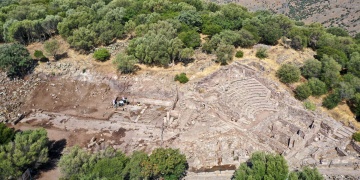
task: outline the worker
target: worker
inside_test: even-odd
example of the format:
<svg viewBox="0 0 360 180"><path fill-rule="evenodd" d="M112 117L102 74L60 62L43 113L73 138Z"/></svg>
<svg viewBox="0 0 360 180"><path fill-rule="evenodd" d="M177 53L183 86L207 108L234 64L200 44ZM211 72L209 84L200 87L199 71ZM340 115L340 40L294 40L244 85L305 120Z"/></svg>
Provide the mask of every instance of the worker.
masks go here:
<svg viewBox="0 0 360 180"><path fill-rule="evenodd" d="M121 100L120 99L119 106L124 106L124 102L125 101Z"/></svg>
<svg viewBox="0 0 360 180"><path fill-rule="evenodd" d="M116 108L117 108L117 103L115 98L113 101L113 107Z"/></svg>

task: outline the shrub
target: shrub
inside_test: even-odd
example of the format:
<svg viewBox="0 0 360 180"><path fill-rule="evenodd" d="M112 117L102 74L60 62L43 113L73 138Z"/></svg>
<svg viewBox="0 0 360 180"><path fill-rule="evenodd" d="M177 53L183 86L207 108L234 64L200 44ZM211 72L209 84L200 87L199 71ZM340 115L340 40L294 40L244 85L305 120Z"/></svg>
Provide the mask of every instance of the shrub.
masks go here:
<svg viewBox="0 0 360 180"><path fill-rule="evenodd" d="M313 103L309 101L305 101L304 103L304 107L309 110L314 111L315 111L316 107L317 106Z"/></svg>
<svg viewBox="0 0 360 180"><path fill-rule="evenodd" d="M244 57L243 56L243 51L240 50L236 52L235 57L240 58Z"/></svg>
<svg viewBox="0 0 360 180"><path fill-rule="evenodd" d="M352 137L355 141L360 142L360 132L355 132L352 136Z"/></svg>
<svg viewBox="0 0 360 180"><path fill-rule="evenodd" d="M324 98L322 105L323 106L327 108L328 109L332 109L336 107L341 100L340 95L339 97L338 93L333 93Z"/></svg>
<svg viewBox="0 0 360 180"><path fill-rule="evenodd" d="M93 57L97 60L101 61L105 61L109 59L110 55L109 51L107 49L103 48L96 50L94 53Z"/></svg>
<svg viewBox="0 0 360 180"><path fill-rule="evenodd" d="M300 69L297 67L291 64L283 64L278 70L276 73L276 75L279 79L281 82L286 83L293 83L299 81L300 77Z"/></svg>
<svg viewBox="0 0 360 180"><path fill-rule="evenodd" d="M256 57L257 57L261 59L267 58L268 57L267 52L265 48L260 48L256 53Z"/></svg>
<svg viewBox="0 0 360 180"><path fill-rule="evenodd" d="M123 73L130 73L134 72L136 66L134 65L139 61L132 55L128 55L121 53L119 54L118 54L113 62L117 67L117 69Z"/></svg>
<svg viewBox="0 0 360 180"><path fill-rule="evenodd" d="M306 60L304 64L301 68L301 74L306 78L316 77L320 77L322 65L321 62L315 59L308 59L310 60Z"/></svg>
<svg viewBox="0 0 360 180"><path fill-rule="evenodd" d="M60 46L59 42L56 40L50 40L52 41L48 41L44 43L44 47L46 52L52 56L53 56L56 61L56 56L59 50Z"/></svg>
<svg viewBox="0 0 360 180"><path fill-rule="evenodd" d="M5 45L0 45L0 70L3 70L7 72L7 76L12 78L17 77L22 77L26 75L32 66L32 61L30 55L28 51L24 45L16 44L3 44Z"/></svg>
<svg viewBox="0 0 360 180"><path fill-rule="evenodd" d="M180 75L176 75L174 79L175 81L179 81L181 83L187 83L189 80L185 73L181 73Z"/></svg>
<svg viewBox="0 0 360 180"><path fill-rule="evenodd" d="M40 59L45 57L42 51L38 50L35 50L34 55L37 59Z"/></svg>
<svg viewBox="0 0 360 180"><path fill-rule="evenodd" d="M297 87L295 90L295 97L300 100L304 100L308 98L311 94L312 93L310 88L308 84L306 83L304 84L302 84L298 86Z"/></svg>
<svg viewBox="0 0 360 180"><path fill-rule="evenodd" d="M312 95L317 97L322 95L326 93L327 91L326 84L320 80L316 78L311 78L310 80L309 78L308 84L312 92Z"/></svg>
<svg viewBox="0 0 360 180"><path fill-rule="evenodd" d="M12 129L7 127L5 124L1 123L0 124L0 145L5 144L6 144L11 141L12 141L15 135L15 131Z"/></svg>

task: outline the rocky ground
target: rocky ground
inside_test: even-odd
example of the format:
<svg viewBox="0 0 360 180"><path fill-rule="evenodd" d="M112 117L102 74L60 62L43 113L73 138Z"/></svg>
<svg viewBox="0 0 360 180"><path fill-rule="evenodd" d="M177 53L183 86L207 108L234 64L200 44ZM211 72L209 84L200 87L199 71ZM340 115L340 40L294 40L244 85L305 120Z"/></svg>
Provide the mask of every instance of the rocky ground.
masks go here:
<svg viewBox="0 0 360 180"><path fill-rule="evenodd" d="M356 0L321 0L317 1L311 0L303 0L299 1L295 0L232 0L209 0L209 1L221 3L228 3L232 2L237 3L247 8L251 11L264 10L270 10L277 13L284 14L294 19L303 21L307 23L317 22L321 23L327 27L335 26L339 26L344 28L348 30L350 34L355 34L360 32L360 1Z"/></svg>

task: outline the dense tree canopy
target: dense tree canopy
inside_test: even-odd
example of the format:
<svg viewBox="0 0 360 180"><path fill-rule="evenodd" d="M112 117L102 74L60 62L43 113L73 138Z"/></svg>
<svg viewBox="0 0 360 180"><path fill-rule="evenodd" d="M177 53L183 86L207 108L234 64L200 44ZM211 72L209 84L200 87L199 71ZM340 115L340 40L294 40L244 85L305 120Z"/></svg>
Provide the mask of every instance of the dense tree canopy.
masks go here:
<svg viewBox="0 0 360 180"><path fill-rule="evenodd" d="M247 162L241 163L237 170L235 172L233 178L235 180L289 180L323 180L323 178L316 168L310 168L306 166L302 169L298 171L289 172L288 166L286 161L283 156L275 154L271 154L262 152L256 152L251 155L251 158Z"/></svg>
<svg viewBox="0 0 360 180"><path fill-rule="evenodd" d="M27 49L22 45L16 43L14 44L8 44L0 45L0 69L4 70L6 71L8 76L11 77L19 77L26 75L27 73L30 69L32 64L32 59L31 61L30 55Z"/></svg>
<svg viewBox="0 0 360 180"><path fill-rule="evenodd" d="M11 141L13 140L15 133L16 132L12 129L7 127L4 123L0 123L0 145L6 144Z"/></svg>
<svg viewBox="0 0 360 180"><path fill-rule="evenodd" d="M48 162L48 139L46 130L42 129L36 130L30 130L22 132L16 134L14 141L6 144L0 145L0 179L6 179L11 176L15 177L19 177L27 168L35 169L44 163Z"/></svg>
<svg viewBox="0 0 360 180"><path fill-rule="evenodd" d="M252 154L251 159L250 157L249 162L241 163L239 167L236 171L234 175L234 179L239 180L262 179L271 179L284 180L287 178L289 170L288 171L288 166L286 161L282 156L278 155L271 154L267 154L263 152L257 152Z"/></svg>
<svg viewBox="0 0 360 180"><path fill-rule="evenodd" d="M66 154L64 154L60 160L59 164L64 179L112 179L116 180L119 179L134 179L138 180L143 179L157 179L161 178L168 179L178 179L183 176L187 168L187 164L185 156L178 151L180 150L168 149L155 149L150 156L149 156L143 152L135 152L129 157L119 151L116 151L110 147L106 148L104 152L96 153L92 154L76 146L75 146Z"/></svg>

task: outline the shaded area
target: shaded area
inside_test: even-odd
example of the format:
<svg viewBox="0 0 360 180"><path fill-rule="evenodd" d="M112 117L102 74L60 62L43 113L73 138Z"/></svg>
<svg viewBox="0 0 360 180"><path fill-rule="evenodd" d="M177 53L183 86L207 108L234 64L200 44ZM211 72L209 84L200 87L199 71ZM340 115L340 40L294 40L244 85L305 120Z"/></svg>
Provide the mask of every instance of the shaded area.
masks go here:
<svg viewBox="0 0 360 180"><path fill-rule="evenodd" d="M54 141L55 140L49 141L49 161L46 163L41 165L36 172L32 172L32 174L36 174L35 179L37 179L40 174L38 173L41 172L46 172L55 169L57 165L57 163L60 159L62 155L62 152L66 146L67 142L66 139L60 139L62 140Z"/></svg>

